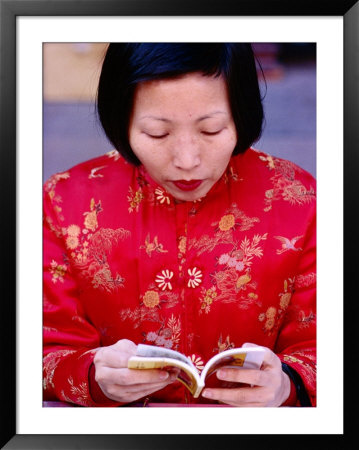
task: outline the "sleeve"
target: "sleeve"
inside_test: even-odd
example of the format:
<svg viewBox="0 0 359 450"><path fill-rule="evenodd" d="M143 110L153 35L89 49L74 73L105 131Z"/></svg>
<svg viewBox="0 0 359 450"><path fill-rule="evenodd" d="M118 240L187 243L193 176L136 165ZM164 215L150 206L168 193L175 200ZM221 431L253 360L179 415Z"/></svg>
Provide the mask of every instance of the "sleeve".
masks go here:
<svg viewBox="0 0 359 450"><path fill-rule="evenodd" d="M73 403L84 406L118 406L119 404L107 398L101 391L94 378L93 360L96 350L100 345L100 337L98 332L95 328L86 318L84 308L80 301L79 288L70 263L62 230L63 219L60 206L52 201L52 196L45 191L43 205L43 217L44 221L43 236L43 368L43 394L44 400L58 400Z"/></svg>
<svg viewBox="0 0 359 450"><path fill-rule="evenodd" d="M299 264L290 303L287 310L276 344L275 350L282 362L284 371L288 374L296 386L297 390L297 406L316 406L316 222L315 205L313 206L310 217L302 253Z"/></svg>

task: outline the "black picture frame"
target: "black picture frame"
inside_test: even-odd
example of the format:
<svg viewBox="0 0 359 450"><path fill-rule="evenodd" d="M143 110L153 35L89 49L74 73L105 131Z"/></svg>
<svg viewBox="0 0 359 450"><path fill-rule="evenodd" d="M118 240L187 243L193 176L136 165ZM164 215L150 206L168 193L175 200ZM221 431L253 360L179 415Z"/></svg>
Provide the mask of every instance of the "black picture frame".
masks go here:
<svg viewBox="0 0 359 450"><path fill-rule="evenodd" d="M357 0L301 0L296 2L277 0L196 1L175 0L0 0L0 184L0 191L5 202L2 217L1 253L3 257L2 280L3 291L2 302L2 324L1 328L2 342L1 358L2 366L2 401L1 448L14 449L114 448L135 449L177 449L201 447L205 441L208 448L222 448L228 446L267 445L271 442L270 448L284 448L292 443L316 449L323 439L328 439L335 448L349 448L354 436L355 414L348 413L351 401L349 396L354 392L354 375L353 348L350 343L354 340L355 300L354 281L357 277L355 264L347 262L357 244L358 221L356 212L355 191L359 158L357 148L359 140L359 65L358 61L359 25L359 6ZM261 435L165 435L143 435L20 435L16 433L16 297L17 290L16 267L17 244L16 239L17 217L16 198L16 18L22 16L177 16L342 16L344 20L344 220L344 261L347 269L344 273L345 294L353 293L351 303L345 302L344 318L346 334L344 354L345 364L345 382L344 401L346 414L344 424L344 433L340 435L284 435Z"/></svg>

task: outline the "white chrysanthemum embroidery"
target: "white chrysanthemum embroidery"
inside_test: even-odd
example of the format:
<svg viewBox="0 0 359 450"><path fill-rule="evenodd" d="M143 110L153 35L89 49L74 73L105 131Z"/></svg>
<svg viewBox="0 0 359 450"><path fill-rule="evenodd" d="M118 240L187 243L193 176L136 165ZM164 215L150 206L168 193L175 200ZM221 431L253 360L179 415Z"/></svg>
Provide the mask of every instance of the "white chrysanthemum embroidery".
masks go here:
<svg viewBox="0 0 359 450"><path fill-rule="evenodd" d="M188 269L189 279L188 283L188 287L196 288L202 281L202 272L195 267L191 270L192 269Z"/></svg>
<svg viewBox="0 0 359 450"><path fill-rule="evenodd" d="M198 371L202 371L204 367L204 363L202 359L198 356L194 354L192 354L189 358L190 360L194 365L197 369Z"/></svg>
<svg viewBox="0 0 359 450"><path fill-rule="evenodd" d="M161 273L161 275L157 275L156 279L155 280L159 287L163 290L167 289L172 290L172 286L170 280L171 280L173 276L173 272L168 270L163 270Z"/></svg>
<svg viewBox="0 0 359 450"><path fill-rule="evenodd" d="M162 204L166 202L168 204L170 204L170 197L164 193L166 192L159 188L158 187L155 191L156 197L157 200Z"/></svg>

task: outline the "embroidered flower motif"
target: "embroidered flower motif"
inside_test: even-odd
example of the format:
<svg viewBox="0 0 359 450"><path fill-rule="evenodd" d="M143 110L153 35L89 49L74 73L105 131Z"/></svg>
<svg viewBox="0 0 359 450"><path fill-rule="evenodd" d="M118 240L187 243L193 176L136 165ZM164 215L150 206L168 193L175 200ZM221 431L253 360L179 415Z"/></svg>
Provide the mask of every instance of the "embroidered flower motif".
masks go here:
<svg viewBox="0 0 359 450"><path fill-rule="evenodd" d="M219 259L219 264L223 265L228 263L230 259L230 255L228 254L222 254Z"/></svg>
<svg viewBox="0 0 359 450"><path fill-rule="evenodd" d="M149 308L153 308L157 306L159 303L160 302L159 295L156 291L150 290L146 292L143 298L143 302L145 306Z"/></svg>
<svg viewBox="0 0 359 450"><path fill-rule="evenodd" d="M55 260L52 260L51 263L50 273L52 274L52 282L55 283L59 280L59 281L63 283L64 281L63 277L65 274L67 270L67 267L63 265L59 265Z"/></svg>
<svg viewBox="0 0 359 450"><path fill-rule="evenodd" d="M217 296L216 287L214 286L209 289L204 291L204 296L201 300L201 307L200 314L204 311L207 315L210 311L211 305Z"/></svg>
<svg viewBox="0 0 359 450"><path fill-rule="evenodd" d="M222 231L227 231L234 227L235 223L235 218L233 214L227 214L229 215L224 215L221 219L219 223L219 229Z"/></svg>
<svg viewBox="0 0 359 450"><path fill-rule="evenodd" d="M172 286L170 280L171 280L173 276L173 272L168 270L163 270L161 273L161 275L157 275L156 279L155 280L159 287L163 290L167 289L172 290Z"/></svg>
<svg viewBox="0 0 359 450"><path fill-rule="evenodd" d="M78 236L73 235L69 235L66 240L66 244L69 249L75 249L79 245L79 241L77 237Z"/></svg>
<svg viewBox="0 0 359 450"><path fill-rule="evenodd" d="M202 371L204 367L204 363L201 357L198 356L194 354L193 354L189 357L188 357L189 359L194 365L197 369L198 371Z"/></svg>
<svg viewBox="0 0 359 450"><path fill-rule="evenodd" d="M165 203L170 204L170 197L167 195L166 195L165 191L159 188L158 188L155 190L156 198L159 202L161 204Z"/></svg>
<svg viewBox="0 0 359 450"><path fill-rule="evenodd" d="M134 211L138 212L140 203L141 203L144 198L144 195L141 188L135 192L133 190L130 186L129 188L129 194L127 197L127 199L130 205L128 209L128 210L131 214Z"/></svg>
<svg viewBox="0 0 359 450"><path fill-rule="evenodd" d="M151 332L153 331L149 332L148 332L146 336L146 340L150 342L154 342L156 340L157 336L158 336L156 332Z"/></svg>
<svg viewBox="0 0 359 450"><path fill-rule="evenodd" d="M79 235L81 231L79 226L72 224L74 225L70 225L67 229L67 234L70 236L77 236Z"/></svg>
<svg viewBox="0 0 359 450"><path fill-rule="evenodd" d="M188 283L188 287L194 288L198 286L201 282L202 284L202 272L195 267L191 270L192 269L188 269L188 273L190 277Z"/></svg>
<svg viewBox="0 0 359 450"><path fill-rule="evenodd" d="M180 253L184 254L186 251L187 238L185 237L181 237L178 245L178 250L179 248Z"/></svg>
<svg viewBox="0 0 359 450"><path fill-rule="evenodd" d="M85 217L84 224L86 228L92 231L95 231L98 225L96 211L91 211L93 212L88 212Z"/></svg>

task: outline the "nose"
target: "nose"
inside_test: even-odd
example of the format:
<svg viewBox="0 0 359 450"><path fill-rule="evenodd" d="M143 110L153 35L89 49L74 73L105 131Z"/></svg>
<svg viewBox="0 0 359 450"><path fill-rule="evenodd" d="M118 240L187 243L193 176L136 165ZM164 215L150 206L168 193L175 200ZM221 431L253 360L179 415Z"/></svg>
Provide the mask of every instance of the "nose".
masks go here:
<svg viewBox="0 0 359 450"><path fill-rule="evenodd" d="M200 151L199 144L196 138L191 136L180 136L174 144L173 149L173 163L176 168L185 171L190 171L199 166L201 161L200 156Z"/></svg>

